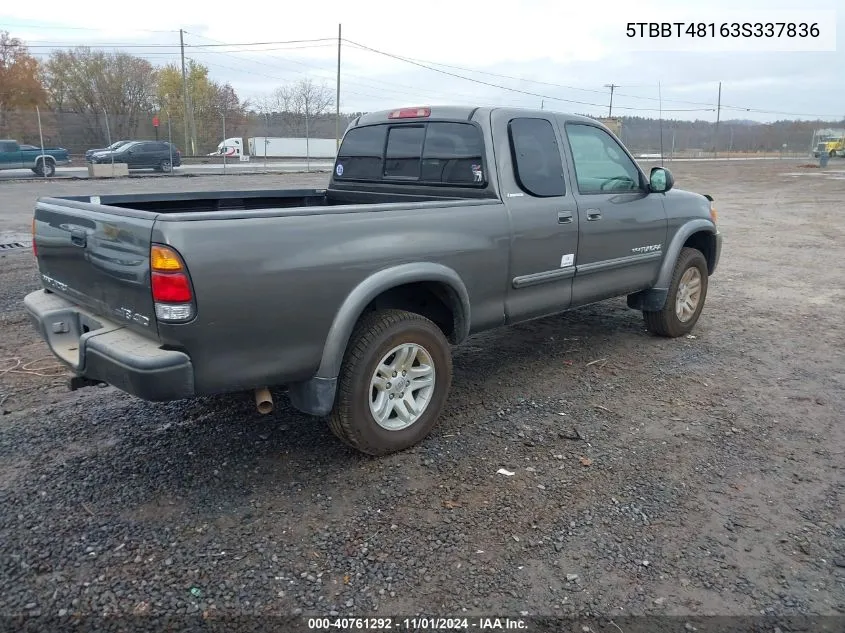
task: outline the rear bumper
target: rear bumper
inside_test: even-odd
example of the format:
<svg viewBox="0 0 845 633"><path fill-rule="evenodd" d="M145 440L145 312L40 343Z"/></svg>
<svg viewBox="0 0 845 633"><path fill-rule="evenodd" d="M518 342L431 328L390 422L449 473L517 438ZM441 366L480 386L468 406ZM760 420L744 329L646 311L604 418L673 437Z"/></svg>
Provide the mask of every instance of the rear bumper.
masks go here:
<svg viewBox="0 0 845 633"><path fill-rule="evenodd" d="M79 376L107 383L134 396L151 401L171 401L194 396L194 373L190 358L184 353L160 348L157 342L128 329L124 325L97 316L54 294L40 290L26 295L24 304L34 326L56 356Z"/></svg>

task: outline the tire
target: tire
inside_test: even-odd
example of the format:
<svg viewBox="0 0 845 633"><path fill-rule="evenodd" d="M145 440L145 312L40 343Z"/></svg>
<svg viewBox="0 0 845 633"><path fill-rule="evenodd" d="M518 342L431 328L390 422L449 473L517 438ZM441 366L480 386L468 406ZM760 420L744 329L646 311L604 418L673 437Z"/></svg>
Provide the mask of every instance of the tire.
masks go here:
<svg viewBox="0 0 845 633"><path fill-rule="evenodd" d="M837 151L835 150L831 150L829 153L829 157L831 158L835 158L837 155Z"/></svg>
<svg viewBox="0 0 845 633"><path fill-rule="evenodd" d="M705 302L709 282L707 263L705 257L699 250L685 247L681 250L674 269L665 306L661 311L644 311L643 314L647 330L654 334L673 338L682 336L690 332L698 321ZM691 311L687 308L686 314L678 315L679 300L687 296L693 300L694 290L690 293L688 284L697 278L699 282L697 300L691 301L694 305Z"/></svg>
<svg viewBox="0 0 845 633"><path fill-rule="evenodd" d="M37 175L41 176L52 177L55 173L55 164L53 160L47 159L39 159L36 164L34 171ZM45 171L45 166L46 168L46 174Z"/></svg>
<svg viewBox="0 0 845 633"><path fill-rule="evenodd" d="M159 164L156 170L165 173L169 173L172 169L172 165L170 161L164 158Z"/></svg>
<svg viewBox="0 0 845 633"><path fill-rule="evenodd" d="M452 379L452 365L451 348L442 331L430 320L417 314L399 310L385 310L364 315L354 329L342 363L335 403L329 418L330 429L346 445L371 456L381 456L407 449L423 440L435 426L446 402ZM426 367L434 368L431 375L433 384L415 388L403 386L410 375L396 375L398 381L390 382L381 378L382 388L374 387L372 381L381 379L376 369L402 360L393 350L411 350L411 346L416 346L415 359L405 366L407 372L413 366L419 386L425 384ZM422 410L416 417L412 412L403 424L392 404L410 401ZM388 411L388 417L379 423L373 410ZM403 404L397 406L407 412Z"/></svg>

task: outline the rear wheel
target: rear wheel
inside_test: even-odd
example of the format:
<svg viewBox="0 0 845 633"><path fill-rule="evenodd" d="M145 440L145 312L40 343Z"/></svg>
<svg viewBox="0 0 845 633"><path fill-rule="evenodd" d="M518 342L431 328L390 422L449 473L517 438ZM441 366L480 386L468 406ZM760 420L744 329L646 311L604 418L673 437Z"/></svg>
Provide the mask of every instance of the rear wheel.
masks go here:
<svg viewBox="0 0 845 633"><path fill-rule="evenodd" d="M704 306L708 285L708 272L706 259L699 250L691 248L682 248L676 263L666 302L663 309L659 311L643 311L646 328L652 333L668 337L678 337L688 333L694 328Z"/></svg>
<svg viewBox="0 0 845 633"><path fill-rule="evenodd" d="M165 173L169 173L172 169L172 165L170 160L164 158L160 163L157 170Z"/></svg>
<svg viewBox="0 0 845 633"><path fill-rule="evenodd" d="M384 455L405 449L418 443L428 435L435 425L445 404L452 380L451 348L441 330L432 322L421 315L399 310L386 310L364 315L354 330L342 365L336 400L329 421L332 432L347 445L369 455Z"/></svg>
<svg viewBox="0 0 845 633"><path fill-rule="evenodd" d="M34 170L33 170L37 175L41 176L52 177L55 173L55 164L52 160L48 159L39 159Z"/></svg>

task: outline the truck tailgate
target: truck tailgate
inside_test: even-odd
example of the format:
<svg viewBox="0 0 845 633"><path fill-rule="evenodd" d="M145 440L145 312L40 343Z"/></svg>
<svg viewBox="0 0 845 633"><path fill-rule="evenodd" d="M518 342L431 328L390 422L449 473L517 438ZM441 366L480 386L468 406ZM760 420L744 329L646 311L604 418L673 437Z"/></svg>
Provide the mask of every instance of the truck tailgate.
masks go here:
<svg viewBox="0 0 845 633"><path fill-rule="evenodd" d="M156 217L153 213L123 209L75 201L47 198L38 200L34 217L33 235L39 269L44 287L97 314L152 337L158 337L150 280L150 252L152 228Z"/></svg>

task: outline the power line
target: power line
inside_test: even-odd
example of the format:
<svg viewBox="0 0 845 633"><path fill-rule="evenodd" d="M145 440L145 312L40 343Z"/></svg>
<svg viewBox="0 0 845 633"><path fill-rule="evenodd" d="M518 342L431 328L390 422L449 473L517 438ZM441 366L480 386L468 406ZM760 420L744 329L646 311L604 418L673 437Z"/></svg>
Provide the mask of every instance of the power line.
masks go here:
<svg viewBox="0 0 845 633"><path fill-rule="evenodd" d="M128 49L149 48L180 48L179 44L164 44L160 43L140 44L125 44L109 42L98 43L91 45L78 42L63 42L47 40L32 40L41 43L33 44L27 43L26 48L50 48L73 47L102 48L124 48ZM234 47L257 46L274 46L290 44L311 44L321 42L331 42L332 38L322 38L320 39L242 43L227 43L200 45L193 46L212 47ZM193 45L185 44L186 49ZM185 30L184 34L191 34ZM260 52L260 48L255 51Z"/></svg>
<svg viewBox="0 0 845 633"><path fill-rule="evenodd" d="M440 73L489 86L539 97L583 105L588 105L596 107L605 107L600 104L596 104L558 98L491 83L445 71L417 61L366 46L350 40L343 39L348 43L359 48L391 58L425 68ZM800 113L777 111L772 111L741 106L731 106L720 104L721 109L728 109L765 114L775 114L789 116L800 116L824 118L835 118L839 116L832 114ZM706 104L698 102L688 102L711 106L706 109L660 109L664 112L702 111L716 111L714 104ZM641 108L616 106L620 109L636 111L656 111L656 108ZM616 93L622 96L628 96L634 98L650 99L646 97L635 97L631 95L623 95ZM508 77L519 81L523 79L513 77ZM465 69L474 72L485 72ZM549 84L562 86L558 84Z"/></svg>
<svg viewBox="0 0 845 633"><path fill-rule="evenodd" d="M411 95L415 97L420 95L443 94L446 99L453 99L456 93L469 97L475 102L477 98L466 93L447 92L434 90L421 90L417 87L398 83L381 81L344 71L344 77L350 77L357 78L357 81L346 82L352 85L360 84L367 89L375 89L401 95ZM334 72L336 70L283 57L274 55L270 57L287 64L292 64L327 72ZM210 51L197 51L203 53L227 55L240 62L248 61L243 58L228 54L228 52ZM285 72L294 72L305 74L305 71L290 70L286 68L277 67ZM221 41L195 34L193 36L216 42ZM384 96L378 97L364 93L352 93L381 99ZM268 66L263 60L249 60ZM206 45L192 45L194 49ZM404 88L409 90L400 90Z"/></svg>
<svg viewBox="0 0 845 633"><path fill-rule="evenodd" d="M10 25L6 24L4 25L0 24L0 28L6 30L20 28L33 28L49 30L60 30L64 31L69 30L94 31L102 31L102 29L93 27L78 27L64 26L48 25L32 23L23 24L19 23ZM178 33L178 30L162 30L140 29L129 29L132 31L148 33Z"/></svg>
<svg viewBox="0 0 845 633"><path fill-rule="evenodd" d="M514 76L458 66L409 57L405 59L435 66L440 66L473 73L525 82L554 87L602 95L607 94L603 90L587 88ZM711 103L673 99L663 99L662 102L678 103L692 105L701 105L715 108L715 104ZM616 95L634 99L653 101L660 101L660 99L653 97L625 94L616 92ZM626 85L622 86L617 84L615 88L653 88L653 86L645 85ZM355 43L347 40L348 43L355 45Z"/></svg>
<svg viewBox="0 0 845 633"><path fill-rule="evenodd" d="M424 68L439 73L475 83L487 86L540 98L593 107L604 107L603 105L594 103L557 97L540 93L531 92L519 89L492 83L446 71L405 58L382 51L344 39L348 43L363 49ZM647 108L625 107L617 106L617 108L636 111L655 111L655 108ZM686 111L704 111L700 109L682 109L666 110L675 112Z"/></svg>
<svg viewBox="0 0 845 633"><path fill-rule="evenodd" d="M225 43L202 45L204 47L218 47L241 46L256 46L269 45L292 44L324 42L335 42L335 38L318 38L314 39L293 40L285 41L258 42L244 43ZM195 35L186 31L184 32L187 34ZM212 38L204 38L214 41Z"/></svg>

